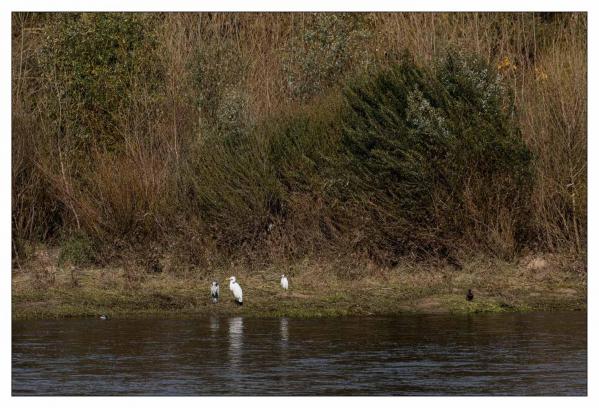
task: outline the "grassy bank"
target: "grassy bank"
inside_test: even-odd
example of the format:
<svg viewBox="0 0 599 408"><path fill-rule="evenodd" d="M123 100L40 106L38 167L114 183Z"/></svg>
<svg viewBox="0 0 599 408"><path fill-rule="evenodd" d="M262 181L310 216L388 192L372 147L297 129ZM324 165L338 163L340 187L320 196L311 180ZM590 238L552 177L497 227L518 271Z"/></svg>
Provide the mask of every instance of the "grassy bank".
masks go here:
<svg viewBox="0 0 599 408"><path fill-rule="evenodd" d="M168 262L161 273L132 273L127 266L93 268L60 268L54 251L42 250L36 260L13 272L13 319L33 319L83 317L96 317L101 313L116 318L149 317L190 318L211 315L318 317L389 315L408 313L466 313L547 310L585 310L587 294L585 264L562 255L528 256L512 263L485 258L469 259L460 271L451 266L404 262L393 268L385 269L372 265L350 265L346 262L307 260L290 265L253 270L232 266L225 269L206 270L187 267L168 268ZM244 306L239 308L234 302L223 279L236 275L244 290ZM209 295L209 285L214 278L221 282L221 301L216 305L212 304ZM283 292L278 283L281 272L289 274L291 286L289 292ZM466 302L464 294L471 287L475 295L474 301Z"/></svg>

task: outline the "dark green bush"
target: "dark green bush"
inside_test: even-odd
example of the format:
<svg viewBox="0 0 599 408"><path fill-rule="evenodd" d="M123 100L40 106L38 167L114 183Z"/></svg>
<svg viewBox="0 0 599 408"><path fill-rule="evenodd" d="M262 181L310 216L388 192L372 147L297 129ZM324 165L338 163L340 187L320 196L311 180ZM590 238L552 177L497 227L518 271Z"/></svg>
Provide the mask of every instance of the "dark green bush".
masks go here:
<svg viewBox="0 0 599 408"><path fill-rule="evenodd" d="M256 131L269 141L269 161L274 170L278 180L283 184L287 192L314 192L322 190L328 179L336 175L338 159L339 125L339 97L331 96L314 101L311 105L278 115L263 122Z"/></svg>
<svg viewBox="0 0 599 408"><path fill-rule="evenodd" d="M499 227L498 217L508 216L507 224L514 228L509 231L516 242L527 220L520 210L531 187L531 153L523 143L513 117L513 106L493 69L478 58L449 52L431 71L416 65L407 54L397 66L382 70L371 78L351 85L345 91L346 109L343 119L343 138L358 204L364 206L370 215L372 233L396 251L403 252L414 249L437 250L452 246L451 242L466 237L488 243L489 230ZM505 206L513 210L509 215L499 213Z"/></svg>
<svg viewBox="0 0 599 408"><path fill-rule="evenodd" d="M264 146L261 142L251 135L245 134L233 142L228 138L216 134L207 136L192 147L187 177L188 183L188 197L192 209L206 225L211 235L223 248L230 249L254 243L261 232L265 230L273 203L279 202L279 186L268 162Z"/></svg>
<svg viewBox="0 0 599 408"><path fill-rule="evenodd" d="M90 264L96 261L96 249L93 240L83 233L79 232L80 233L75 233L67 238L61 245L59 256L59 265L63 266L68 264L76 266L81 266Z"/></svg>

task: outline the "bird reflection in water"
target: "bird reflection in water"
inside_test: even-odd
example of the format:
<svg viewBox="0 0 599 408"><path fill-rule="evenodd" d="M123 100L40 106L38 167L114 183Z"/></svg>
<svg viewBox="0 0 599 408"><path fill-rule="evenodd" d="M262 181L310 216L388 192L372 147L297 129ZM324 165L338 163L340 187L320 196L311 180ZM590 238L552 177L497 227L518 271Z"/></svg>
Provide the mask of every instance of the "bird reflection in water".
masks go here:
<svg viewBox="0 0 599 408"><path fill-rule="evenodd" d="M243 345L243 317L235 317L230 319L229 320L229 356L230 366L233 368L238 368L241 358L242 349Z"/></svg>
<svg viewBox="0 0 599 408"><path fill-rule="evenodd" d="M287 359L288 345L289 334L288 329L288 318L284 317L280 319L280 346L281 358L285 360Z"/></svg>
<svg viewBox="0 0 599 408"><path fill-rule="evenodd" d="M220 323L219 318L215 316L211 316L210 319L210 331L212 335L212 337L215 337L217 334L220 327Z"/></svg>
<svg viewBox="0 0 599 408"><path fill-rule="evenodd" d="M280 319L280 329L281 341L285 343L287 343L289 335L288 334L288 318L285 317Z"/></svg>

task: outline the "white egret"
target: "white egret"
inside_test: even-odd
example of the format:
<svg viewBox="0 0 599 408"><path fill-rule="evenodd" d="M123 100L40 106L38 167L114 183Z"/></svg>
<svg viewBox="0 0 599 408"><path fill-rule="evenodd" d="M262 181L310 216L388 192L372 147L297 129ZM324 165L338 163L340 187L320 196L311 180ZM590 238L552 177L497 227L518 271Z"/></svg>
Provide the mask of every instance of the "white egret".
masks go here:
<svg viewBox="0 0 599 408"><path fill-rule="evenodd" d="M233 276L229 278L230 283L229 288L233 295L235 299L235 301L239 306L243 305L243 300L242 289L238 283L236 282L236 278Z"/></svg>
<svg viewBox="0 0 599 408"><path fill-rule="evenodd" d="M281 276L281 280L280 282L281 286L284 290L288 290L289 284L287 277L283 274Z"/></svg>
<svg viewBox="0 0 599 408"><path fill-rule="evenodd" d="M218 302L219 294L219 286L218 282L214 281L213 280L211 287L211 294L213 304Z"/></svg>

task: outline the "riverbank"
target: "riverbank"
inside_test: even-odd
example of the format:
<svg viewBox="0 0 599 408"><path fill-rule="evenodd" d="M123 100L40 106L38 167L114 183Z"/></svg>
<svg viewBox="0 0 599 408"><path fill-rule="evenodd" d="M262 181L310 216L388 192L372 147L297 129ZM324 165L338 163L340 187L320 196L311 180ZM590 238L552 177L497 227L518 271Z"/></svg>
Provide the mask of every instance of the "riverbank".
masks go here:
<svg viewBox="0 0 599 408"><path fill-rule="evenodd" d="M546 310L586 310L587 298L585 263L557 255L543 255L529 256L513 262L484 258L469 259L459 271L453 267L405 262L394 268L382 268L366 265L353 268L336 263L308 260L289 265L250 270L239 267L209 270L187 267L154 273L131 272L121 266L80 268L60 267L52 251L46 251L40 258L12 271L12 320L84 317L96 317L103 313L115 318L148 317L190 318L207 315L272 317L285 316L302 318L374 315L395 315L405 313L467 313ZM234 304L225 279L234 274L244 290L244 304L241 308ZM218 304L212 304L209 294L210 283L214 278L221 283L221 298ZM280 273L286 273L290 280L290 290L286 292L279 287ZM474 300L468 303L464 297L468 288L473 288Z"/></svg>

